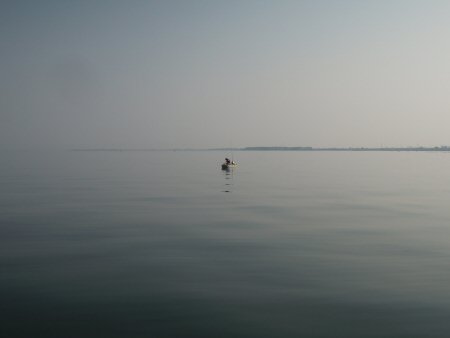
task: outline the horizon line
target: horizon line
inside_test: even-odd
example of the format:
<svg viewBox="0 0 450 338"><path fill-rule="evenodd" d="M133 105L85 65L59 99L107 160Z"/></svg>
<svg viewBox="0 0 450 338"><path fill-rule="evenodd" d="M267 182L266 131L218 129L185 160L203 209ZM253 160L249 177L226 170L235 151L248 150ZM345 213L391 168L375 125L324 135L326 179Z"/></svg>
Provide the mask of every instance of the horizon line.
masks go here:
<svg viewBox="0 0 450 338"><path fill-rule="evenodd" d="M72 148L67 150L72 151L231 151L229 150L238 151L450 151L450 146L443 145L445 146L417 146L397 147L393 146L371 147L322 147L300 146L262 146L240 147L205 148L114 148L109 148L105 147L99 148Z"/></svg>

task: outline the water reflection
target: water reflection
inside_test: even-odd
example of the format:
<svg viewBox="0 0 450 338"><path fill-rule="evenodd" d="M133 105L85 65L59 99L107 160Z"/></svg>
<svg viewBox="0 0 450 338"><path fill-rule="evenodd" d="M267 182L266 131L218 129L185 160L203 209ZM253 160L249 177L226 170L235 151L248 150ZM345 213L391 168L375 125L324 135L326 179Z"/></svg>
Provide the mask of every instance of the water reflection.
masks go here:
<svg viewBox="0 0 450 338"><path fill-rule="evenodd" d="M221 191L223 192L227 192L227 193L231 192L231 188L233 185L233 180L234 168L232 167L225 167L227 168L222 167L222 172L224 176L226 181L225 186L225 190Z"/></svg>

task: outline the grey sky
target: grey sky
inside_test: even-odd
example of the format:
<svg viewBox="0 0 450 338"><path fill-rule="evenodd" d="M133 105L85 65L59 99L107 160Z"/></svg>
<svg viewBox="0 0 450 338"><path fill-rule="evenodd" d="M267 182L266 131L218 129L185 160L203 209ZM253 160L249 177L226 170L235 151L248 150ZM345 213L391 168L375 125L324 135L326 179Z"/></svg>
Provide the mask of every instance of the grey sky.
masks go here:
<svg viewBox="0 0 450 338"><path fill-rule="evenodd" d="M185 1L1 1L0 10L0 148L50 147L55 148L88 147L202 147L275 145L294 146L379 146L450 145L450 1L442 1Z"/></svg>

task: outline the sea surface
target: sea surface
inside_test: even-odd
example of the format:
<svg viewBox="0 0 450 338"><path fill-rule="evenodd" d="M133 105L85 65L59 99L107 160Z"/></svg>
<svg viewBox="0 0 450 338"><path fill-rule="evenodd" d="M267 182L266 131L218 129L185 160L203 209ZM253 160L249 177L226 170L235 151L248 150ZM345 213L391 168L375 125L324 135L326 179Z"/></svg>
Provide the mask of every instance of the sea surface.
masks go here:
<svg viewBox="0 0 450 338"><path fill-rule="evenodd" d="M117 337L193 338L212 337L236 338L345 337L450 337L450 152L234 152L234 158L240 165L228 173L220 169L220 164L229 153L218 151L105 151L12 152L1 152L0 184L0 337L86 338Z"/></svg>

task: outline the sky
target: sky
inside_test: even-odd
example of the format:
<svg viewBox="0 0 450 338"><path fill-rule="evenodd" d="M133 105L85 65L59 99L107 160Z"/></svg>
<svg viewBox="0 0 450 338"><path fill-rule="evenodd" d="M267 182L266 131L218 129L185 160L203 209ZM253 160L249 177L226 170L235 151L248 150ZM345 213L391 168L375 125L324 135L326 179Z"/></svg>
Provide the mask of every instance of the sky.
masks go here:
<svg viewBox="0 0 450 338"><path fill-rule="evenodd" d="M261 0L145 1L1 0L0 7L0 149L69 148L202 148L260 146L367 147L390 146L438 146L450 144L450 2L430 0L356 0L269 1Z"/></svg>

